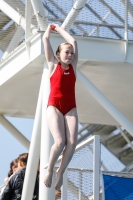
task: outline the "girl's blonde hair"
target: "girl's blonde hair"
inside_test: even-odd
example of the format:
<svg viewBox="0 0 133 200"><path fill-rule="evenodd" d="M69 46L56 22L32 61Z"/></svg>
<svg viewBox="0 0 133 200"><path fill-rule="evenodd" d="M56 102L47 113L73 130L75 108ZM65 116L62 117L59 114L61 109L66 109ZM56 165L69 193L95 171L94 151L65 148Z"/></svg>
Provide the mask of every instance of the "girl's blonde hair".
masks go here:
<svg viewBox="0 0 133 200"><path fill-rule="evenodd" d="M61 50L63 45L69 45L73 47L72 44L71 44L67 42L63 43L61 43L58 47L56 51L56 56L59 51L59 54Z"/></svg>

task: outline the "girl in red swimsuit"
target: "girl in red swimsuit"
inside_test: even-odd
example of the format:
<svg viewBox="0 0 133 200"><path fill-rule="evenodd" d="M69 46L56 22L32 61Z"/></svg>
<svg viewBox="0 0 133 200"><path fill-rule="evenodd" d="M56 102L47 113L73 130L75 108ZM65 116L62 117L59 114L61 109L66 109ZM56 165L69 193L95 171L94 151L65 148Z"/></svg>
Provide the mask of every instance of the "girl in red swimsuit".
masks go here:
<svg viewBox="0 0 133 200"><path fill-rule="evenodd" d="M74 153L77 141L78 125L78 119L76 106L75 95L76 68L78 59L78 52L77 43L75 39L68 33L56 24L52 24L54 25L49 25L45 33L44 34L43 39L45 54L47 62L49 68L50 78L50 93L47 108L47 115L48 125L54 139L54 144L51 149L48 168L47 169L44 182L47 187L51 187L53 170L55 164L58 158L63 150L63 155L61 163L57 173L57 177L55 185L55 190L59 190L62 185L63 181L63 174L71 159ZM55 57L49 40L50 34L53 30L59 33L67 42L60 44L56 52L57 58Z"/></svg>

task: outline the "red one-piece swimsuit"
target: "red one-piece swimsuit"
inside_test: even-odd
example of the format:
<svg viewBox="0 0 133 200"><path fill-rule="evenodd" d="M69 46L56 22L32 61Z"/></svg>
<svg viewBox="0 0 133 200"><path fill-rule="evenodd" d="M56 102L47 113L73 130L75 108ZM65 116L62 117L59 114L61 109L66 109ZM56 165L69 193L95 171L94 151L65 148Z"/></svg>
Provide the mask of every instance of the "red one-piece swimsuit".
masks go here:
<svg viewBox="0 0 133 200"><path fill-rule="evenodd" d="M66 71L63 67L62 69L61 63L58 63L58 64L53 74L50 78L50 93L47 107L51 105L52 106L56 107L63 115L65 115L72 109L76 107L75 92L75 85L76 79L74 71L72 65L70 64L68 69Z"/></svg>

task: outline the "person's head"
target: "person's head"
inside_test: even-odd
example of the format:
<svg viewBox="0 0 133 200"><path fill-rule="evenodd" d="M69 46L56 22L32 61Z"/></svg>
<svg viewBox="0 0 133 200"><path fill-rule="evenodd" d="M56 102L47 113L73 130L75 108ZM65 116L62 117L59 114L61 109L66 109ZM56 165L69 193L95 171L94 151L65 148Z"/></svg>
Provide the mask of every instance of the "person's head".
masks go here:
<svg viewBox="0 0 133 200"><path fill-rule="evenodd" d="M18 165L18 159L14 159L10 164L10 171L8 173L8 177L9 177L17 171Z"/></svg>
<svg viewBox="0 0 133 200"><path fill-rule="evenodd" d="M20 154L18 158L18 169L23 169L21 168L26 167L28 159L28 153L22 153L24 154Z"/></svg>
<svg viewBox="0 0 133 200"><path fill-rule="evenodd" d="M70 64L73 60L74 56L74 52L73 47L71 44L66 42L67 43L63 43L59 45L56 51L56 54L59 60L60 61L66 64Z"/></svg>

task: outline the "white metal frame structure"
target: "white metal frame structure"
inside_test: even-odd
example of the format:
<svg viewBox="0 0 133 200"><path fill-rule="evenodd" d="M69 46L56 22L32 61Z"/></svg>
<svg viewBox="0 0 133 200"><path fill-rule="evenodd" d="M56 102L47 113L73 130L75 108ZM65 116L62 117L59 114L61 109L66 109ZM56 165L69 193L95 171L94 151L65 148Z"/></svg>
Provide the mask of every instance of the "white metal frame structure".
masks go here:
<svg viewBox="0 0 133 200"><path fill-rule="evenodd" d="M75 154L77 152L83 148L93 143L93 152L94 150L93 159L93 199L98 200L99 200L100 183L100 166L101 168L100 159L101 159L100 156L101 152L100 147L100 138L97 134L96 136L93 136L85 141L78 145L77 146L75 150ZM71 168L68 167L65 172L64 175L63 179L62 194L61 200L67 200L67 181L68 177L67 176L67 171L70 169L71 171ZM81 191L81 184L79 187L79 200L83 199L82 198ZM51 192L53 193L53 199L55 199L54 193L55 193L54 189L52 188ZM62 156L60 156L57 162L59 162L61 160ZM44 167L47 168L48 164ZM85 169L81 169L82 172ZM51 197L52 196L49 196L49 200ZM78 180L81 181L81 178ZM77 169L78 171L80 170L78 169ZM76 170L75 168L74 170Z"/></svg>

